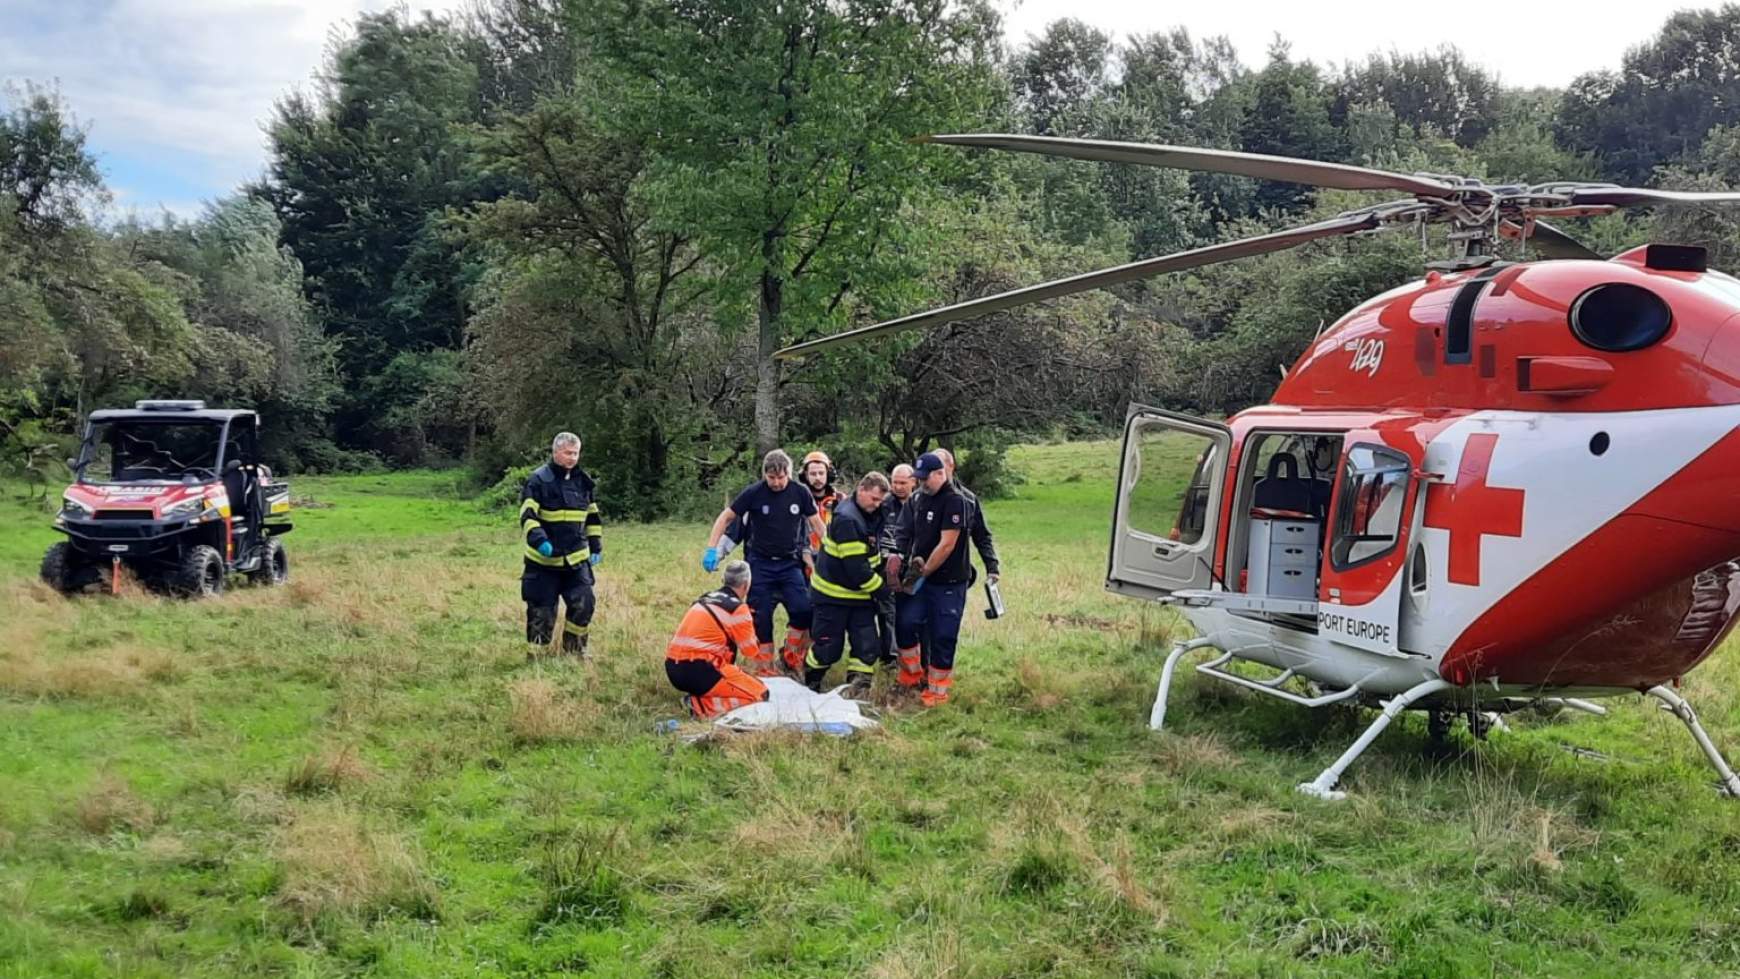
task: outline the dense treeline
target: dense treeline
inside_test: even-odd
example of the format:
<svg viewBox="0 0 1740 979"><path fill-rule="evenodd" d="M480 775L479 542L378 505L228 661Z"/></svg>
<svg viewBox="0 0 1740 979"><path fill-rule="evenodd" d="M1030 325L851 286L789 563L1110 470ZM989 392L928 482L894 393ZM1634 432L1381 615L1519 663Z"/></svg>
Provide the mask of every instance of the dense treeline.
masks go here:
<svg viewBox="0 0 1740 979"><path fill-rule="evenodd" d="M1682 187L1740 186L1740 7L1677 14L1615 69L1577 78L1563 91L1510 89L1450 48L1327 67L1296 58L1280 39L1253 70L1226 41L1177 31L1121 38L1068 19L1007 49L996 16L978 0L848 0L794 5L734 0L487 0L459 18L364 14L333 47L312 88L283 97L269 121L270 157L262 178L190 221L112 222L82 129L52 91L12 92L0 117L0 433L8 466L38 458L90 408L146 395L200 396L267 412L274 460L294 470L469 462L489 481L537 457L551 430L575 428L619 513L666 515L747 467L766 445L825 443L847 469L883 464L941 441L958 446L987 483L1007 438L1039 431L1100 431L1134 398L1199 411L1228 411L1262 398L1323 321L1419 272L1420 244L1403 236L1319 245L1012 313L785 366L770 352L800 339L1056 276L1209 243L1348 208L1361 197L1226 177L960 152L909 143L915 133L987 129L1202 145L1508 180L1601 179ZM1740 223L1696 211L1661 220L1602 217L1575 230L1605 252L1657 235L1713 245L1718 266L1740 257Z"/></svg>

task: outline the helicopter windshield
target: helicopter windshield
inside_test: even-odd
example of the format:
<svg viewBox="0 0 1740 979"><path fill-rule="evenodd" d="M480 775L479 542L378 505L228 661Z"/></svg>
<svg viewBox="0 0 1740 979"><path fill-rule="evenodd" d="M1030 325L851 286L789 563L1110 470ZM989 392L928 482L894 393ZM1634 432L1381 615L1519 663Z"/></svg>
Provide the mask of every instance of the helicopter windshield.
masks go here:
<svg viewBox="0 0 1740 979"><path fill-rule="evenodd" d="M80 460L79 482L95 483L155 481L174 482L215 478L222 425L214 422L165 421L125 419L94 423Z"/></svg>

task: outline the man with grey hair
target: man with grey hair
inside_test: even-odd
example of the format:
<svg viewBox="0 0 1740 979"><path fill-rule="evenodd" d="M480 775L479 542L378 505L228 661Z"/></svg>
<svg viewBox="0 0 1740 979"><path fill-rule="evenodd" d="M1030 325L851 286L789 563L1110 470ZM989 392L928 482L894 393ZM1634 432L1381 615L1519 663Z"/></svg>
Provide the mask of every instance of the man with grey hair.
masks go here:
<svg viewBox="0 0 1740 979"><path fill-rule="evenodd" d="M756 641L755 648L744 652L750 673L760 676L778 675L779 663L801 663L809 648L812 611L803 558L807 528L819 534L826 531L810 491L792 479L792 461L786 453L776 448L763 458L763 478L745 488L720 512L712 528L700 564L710 573L719 565L719 538L743 516L749 517L745 554L754 578L747 600L753 613ZM776 661L773 646L773 609L776 604L785 606L788 628L782 657Z"/></svg>
<svg viewBox="0 0 1740 979"><path fill-rule="evenodd" d="M754 626L746 600L754 575L745 561L732 561L724 566L721 587L702 596L690 606L668 646L665 665L668 681L685 695L684 702L694 717L710 718L768 698L767 686L735 665L738 654L755 647Z"/></svg>
<svg viewBox="0 0 1740 979"><path fill-rule="evenodd" d="M561 647L564 655L585 656L594 608L594 568L602 562L602 524L592 476L578 466L582 442L574 433L562 432L552 442L551 460L532 473L523 490L519 513L524 545L521 590L527 609L528 661L547 651L554 633L558 598L566 605Z"/></svg>

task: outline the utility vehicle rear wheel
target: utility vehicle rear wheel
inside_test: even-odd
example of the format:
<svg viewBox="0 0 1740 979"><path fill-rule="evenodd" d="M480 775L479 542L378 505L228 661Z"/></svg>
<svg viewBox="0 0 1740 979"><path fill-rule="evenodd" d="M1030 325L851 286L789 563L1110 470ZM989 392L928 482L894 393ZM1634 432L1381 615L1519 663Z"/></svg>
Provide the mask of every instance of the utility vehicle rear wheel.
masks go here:
<svg viewBox="0 0 1740 979"><path fill-rule="evenodd" d="M247 574L251 583L257 586L277 586L287 582L289 575L289 567L287 554L281 542L276 537L268 538L263 547L260 568Z"/></svg>

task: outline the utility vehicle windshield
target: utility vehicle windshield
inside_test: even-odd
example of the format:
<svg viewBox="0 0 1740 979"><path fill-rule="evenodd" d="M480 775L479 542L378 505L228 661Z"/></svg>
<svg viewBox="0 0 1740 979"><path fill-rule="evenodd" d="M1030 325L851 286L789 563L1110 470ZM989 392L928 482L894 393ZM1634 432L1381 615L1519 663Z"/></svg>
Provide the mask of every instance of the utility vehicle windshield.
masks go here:
<svg viewBox="0 0 1740 979"><path fill-rule="evenodd" d="M166 421L125 419L95 423L81 456L80 481L87 482L180 481L211 479L215 477L222 425L214 422Z"/></svg>

